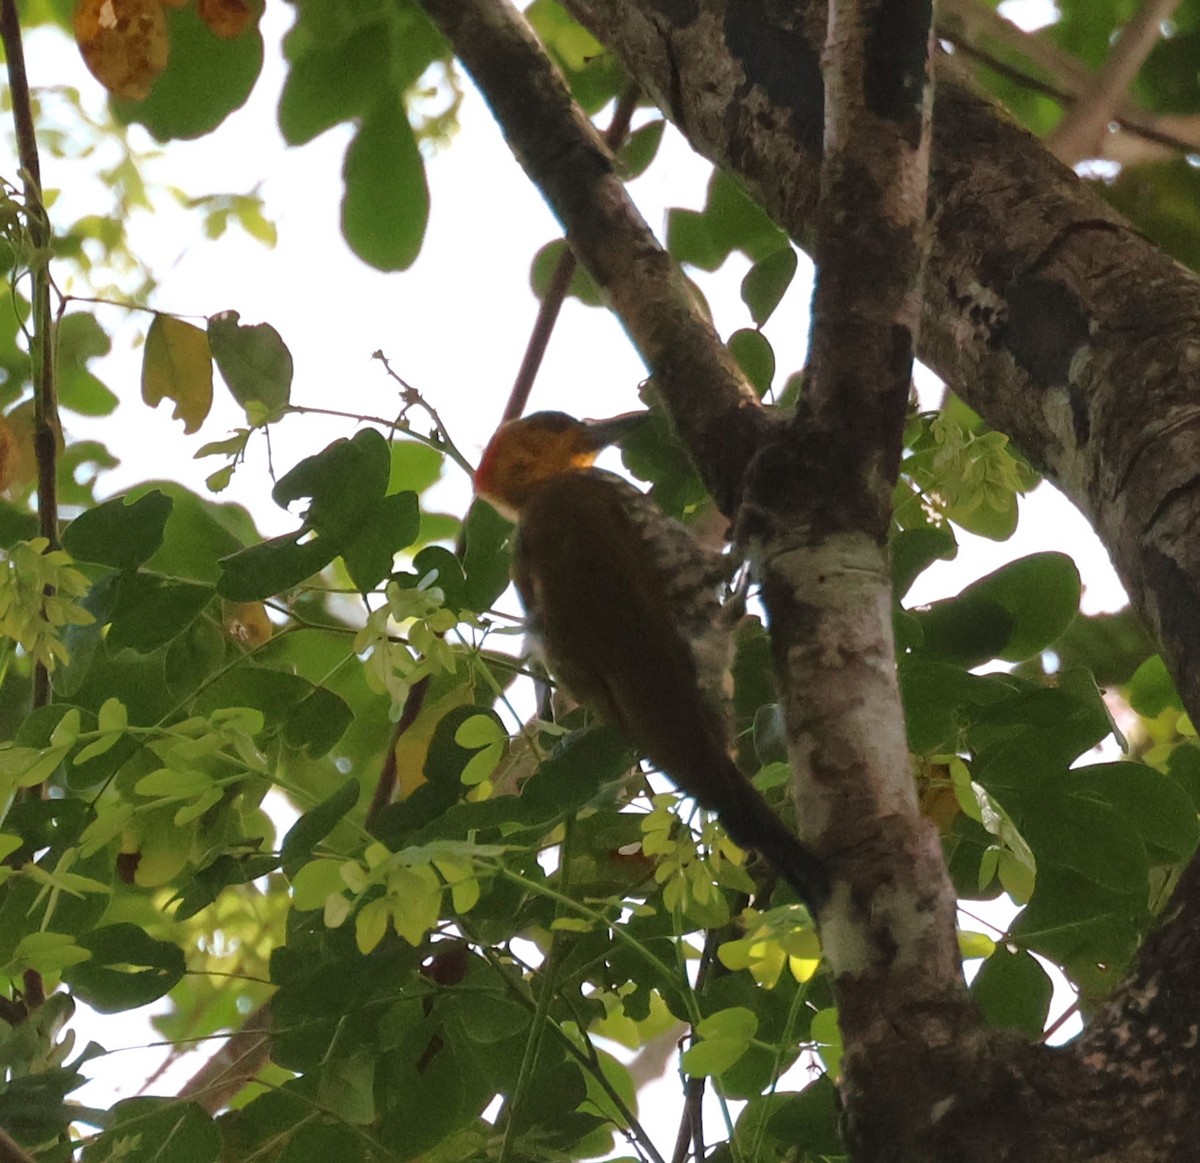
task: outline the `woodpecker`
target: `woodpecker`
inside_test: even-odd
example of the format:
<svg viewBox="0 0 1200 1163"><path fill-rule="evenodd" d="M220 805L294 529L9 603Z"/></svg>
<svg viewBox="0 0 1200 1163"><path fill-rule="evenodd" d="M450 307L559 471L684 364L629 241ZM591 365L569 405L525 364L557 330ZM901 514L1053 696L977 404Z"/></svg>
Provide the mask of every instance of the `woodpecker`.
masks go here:
<svg viewBox="0 0 1200 1163"><path fill-rule="evenodd" d="M732 731L727 708L733 640L718 594L729 573L727 557L707 551L628 481L592 466L597 454L643 419L641 412L587 424L560 412L541 412L502 425L486 448L475 476L475 491L516 524L512 574L527 615L527 626L551 673L579 700L615 726L686 794L717 814L736 844L762 853L815 913L828 896L826 871L738 769L731 756Z"/></svg>

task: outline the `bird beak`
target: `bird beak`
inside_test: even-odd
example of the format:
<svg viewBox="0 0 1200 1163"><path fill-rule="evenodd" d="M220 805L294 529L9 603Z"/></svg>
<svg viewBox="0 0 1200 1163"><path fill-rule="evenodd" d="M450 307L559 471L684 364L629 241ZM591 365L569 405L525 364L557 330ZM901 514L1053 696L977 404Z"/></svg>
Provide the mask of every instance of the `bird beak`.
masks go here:
<svg viewBox="0 0 1200 1163"><path fill-rule="evenodd" d="M618 442L641 425L651 414L646 411L636 411L601 420L587 420L583 422L592 447L597 450Z"/></svg>

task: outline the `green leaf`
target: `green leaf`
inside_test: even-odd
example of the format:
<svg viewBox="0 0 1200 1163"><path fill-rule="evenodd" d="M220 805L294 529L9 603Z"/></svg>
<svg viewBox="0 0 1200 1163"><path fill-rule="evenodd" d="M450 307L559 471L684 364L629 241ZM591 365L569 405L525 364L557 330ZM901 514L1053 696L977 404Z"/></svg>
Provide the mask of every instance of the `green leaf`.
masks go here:
<svg viewBox="0 0 1200 1163"><path fill-rule="evenodd" d="M1200 269L1200 176L1188 158L1176 157L1171 159L1140 165L1123 166L1113 181L1093 183L1103 197L1129 218L1140 229L1173 257L1195 270Z"/></svg>
<svg viewBox="0 0 1200 1163"><path fill-rule="evenodd" d="M167 768L160 768L138 779L133 790L139 795L154 797L186 798L209 791L213 784L212 777L201 771L178 771Z"/></svg>
<svg viewBox="0 0 1200 1163"><path fill-rule="evenodd" d="M706 271L715 271L729 254L714 240L704 213L688 209L673 207L667 211L667 251L678 263L691 265Z"/></svg>
<svg viewBox="0 0 1200 1163"><path fill-rule="evenodd" d="M971 669L990 659L999 657L1014 634L1014 622L1011 614L1001 603L979 596L965 597L965 592L957 597L933 603L924 609L912 611L910 615L920 632L920 644L914 650L925 661L950 663L965 669Z"/></svg>
<svg viewBox="0 0 1200 1163"><path fill-rule="evenodd" d="M185 631L214 597L214 587L187 582L174 582L149 574L139 573L124 577L119 587L116 606L112 614L107 644L110 651L128 647L142 653L149 653L166 644Z"/></svg>
<svg viewBox="0 0 1200 1163"><path fill-rule="evenodd" d="M1144 764L1129 762L1117 762L1074 768L1070 779L1088 793L1097 796L1112 806L1120 817L1136 830L1152 855L1162 861L1183 861L1190 857L1200 839L1200 829L1192 802L1185 790L1168 776Z"/></svg>
<svg viewBox="0 0 1200 1163"><path fill-rule="evenodd" d="M728 347L759 396L763 397L770 388L776 365L774 353L770 343L760 331L753 329L742 329L735 332L728 341Z"/></svg>
<svg viewBox="0 0 1200 1163"><path fill-rule="evenodd" d="M458 614L466 605L466 588L461 561L444 546L434 545L422 549L413 560L412 585L432 572L436 572L436 580L433 584L443 591L445 607Z"/></svg>
<svg viewBox="0 0 1200 1163"><path fill-rule="evenodd" d="M952 560L957 556L958 548L952 529L947 525L941 527L927 526L900 531L892 538L891 549L893 592L897 601L902 600L918 576L937 560Z"/></svg>
<svg viewBox="0 0 1200 1163"><path fill-rule="evenodd" d="M285 835L281 848L281 858L285 875L292 876L303 862L309 859L316 844L325 838L341 820L357 803L361 790L359 783L354 779L350 779L323 801L300 817Z"/></svg>
<svg viewBox="0 0 1200 1163"><path fill-rule="evenodd" d="M357 1129L343 1121L303 1121L287 1134L284 1146L277 1158L277 1163L328 1163L332 1160L342 1163L366 1163L375 1156L375 1152L369 1149L369 1140Z"/></svg>
<svg viewBox="0 0 1200 1163"><path fill-rule="evenodd" d="M324 687L314 687L311 692L290 712L284 725L283 738L288 746L304 751L313 759L327 754L342 737L355 719L353 710L339 695Z"/></svg>
<svg viewBox="0 0 1200 1163"><path fill-rule="evenodd" d="M682 1053L680 1065L684 1073L690 1077L704 1077L723 1074L727 1070L743 1056L749 1047L748 1040L728 1038L713 1038L704 1040L691 1046Z"/></svg>
<svg viewBox="0 0 1200 1163"><path fill-rule="evenodd" d="M483 995L464 993L453 996L453 1004L448 1007L453 1018L461 1027L465 1036L470 1042L482 1045L491 1045L521 1034L530 1026L531 1016L529 1010L502 995L492 994Z"/></svg>
<svg viewBox="0 0 1200 1163"><path fill-rule="evenodd" d="M238 312L229 310L208 318L208 339L213 358L234 399L245 409L250 425L256 426L276 420L283 414L289 402L293 373L293 361L290 351L275 328L267 323L243 326Z"/></svg>
<svg viewBox="0 0 1200 1163"><path fill-rule="evenodd" d="M1143 842L1128 820L1111 806L1088 794L1085 787L1072 780L1066 783L1058 782L1051 792L1031 798L1019 821L1020 832L1036 857L1039 869L1052 864L1068 869L1110 892L1143 895L1149 892L1147 853Z"/></svg>
<svg viewBox="0 0 1200 1163"><path fill-rule="evenodd" d="M631 181L637 178L649 167L657 153L662 139L666 124L665 119L657 118L634 130L629 136L618 152L618 164L624 181Z"/></svg>
<svg viewBox="0 0 1200 1163"><path fill-rule="evenodd" d="M461 747L469 749L478 749L494 743L506 741L508 736L499 718L490 714L481 713L472 716L461 723L457 728L454 735L454 741Z"/></svg>
<svg viewBox="0 0 1200 1163"><path fill-rule="evenodd" d="M770 218L763 209L748 196L737 180L723 170L715 169L709 183L705 215L714 240L722 252L723 257L738 249L756 262L788 245L786 235Z"/></svg>
<svg viewBox="0 0 1200 1163"><path fill-rule="evenodd" d="M445 464L444 454L426 444L406 439L393 439L389 446L391 465L386 491L389 495L406 491L422 493L440 478Z"/></svg>
<svg viewBox="0 0 1200 1163"><path fill-rule="evenodd" d="M57 379L58 402L61 407L89 416L104 416L113 413L118 403L117 396L86 367L88 360L106 355L111 351L111 340L90 313L76 312L63 317L56 331Z"/></svg>
<svg viewBox="0 0 1200 1163"><path fill-rule="evenodd" d="M123 1163L159 1163L167 1159L199 1163L216 1163L221 1154L221 1134L213 1120L199 1105L176 1098L144 1096L118 1101L112 1108L104 1131L86 1152L87 1159L119 1161Z"/></svg>
<svg viewBox="0 0 1200 1163"><path fill-rule="evenodd" d="M1009 612L1013 620L1013 632L999 657L1008 661L1020 661L1033 656L1050 645L1062 634L1077 612L1081 590L1080 576L1074 561L1064 553L1044 552L1021 558L1002 567L964 590L960 598L997 602Z"/></svg>
<svg viewBox="0 0 1200 1163"><path fill-rule="evenodd" d="M366 593L373 589L393 570L395 554L413 543L420 530L420 515L417 496L414 492L402 492L381 498L362 521L358 533L340 551L351 579L360 591Z"/></svg>
<svg viewBox="0 0 1200 1163"><path fill-rule="evenodd" d="M816 1045L830 1077L837 1077L840 1073L840 1067L843 1051L843 1043L836 1009L826 1008L813 1015L810 1026L810 1035Z"/></svg>
<svg viewBox="0 0 1200 1163"><path fill-rule="evenodd" d="M227 116L245 102L262 68L263 42L256 24L231 40L215 36L199 16L194 5L182 7L166 6L171 49L168 64L147 98L138 102L114 99L110 101L118 120L143 124L158 141L196 138L216 128Z"/></svg>
<svg viewBox="0 0 1200 1163"><path fill-rule="evenodd" d="M1119 981L1139 942L1140 926L1146 923L1145 888L1133 897L1113 893L1069 869L1045 863L1040 870L1038 890L1013 925L1011 934L1019 944L1052 960L1091 996L1106 997Z"/></svg>
<svg viewBox="0 0 1200 1163"><path fill-rule="evenodd" d="M982 965L971 986L972 997L992 1027L1015 1029L1031 1040L1037 1039L1043 1031L1053 994L1053 982L1037 960L1024 950L1001 943Z"/></svg>
<svg viewBox="0 0 1200 1163"><path fill-rule="evenodd" d="M429 200L424 164L402 103L390 94L379 100L365 117L347 151L343 168L345 191L342 203L342 231L348 245L363 261L383 271L407 270L419 255L428 218Z"/></svg>
<svg viewBox="0 0 1200 1163"><path fill-rule="evenodd" d="M1130 706L1141 716L1152 719L1168 709L1182 710L1182 703L1172 678L1161 655L1154 654L1143 662L1136 670L1130 682L1129 695Z"/></svg>
<svg viewBox="0 0 1200 1163"><path fill-rule="evenodd" d="M217 593L234 601L250 601L266 599L297 585L318 572L331 562L336 555L336 548L321 537L300 543L301 532L269 540L220 559L224 572L217 584Z"/></svg>
<svg viewBox="0 0 1200 1163"><path fill-rule="evenodd" d="M523 805L533 819L544 819L573 811L587 803L603 785L618 777L629 768L630 756L628 743L615 729L601 725L574 732L562 739L549 757L523 787L521 797Z"/></svg>
<svg viewBox="0 0 1200 1163"><path fill-rule="evenodd" d="M1200 79L1195 64L1200 57L1200 29L1194 25L1189 29L1174 27L1171 35L1158 40L1138 75L1135 90L1140 100L1156 113L1169 113L1187 115L1200 112Z"/></svg>
<svg viewBox="0 0 1200 1163"><path fill-rule="evenodd" d="M63 534L63 546L76 560L106 565L119 569L134 569L148 561L162 544L164 528L172 510L172 500L158 490L152 490L131 503L127 496L115 498L84 512L67 526Z"/></svg>
<svg viewBox="0 0 1200 1163"><path fill-rule="evenodd" d="M811 1159L824 1159L844 1156L845 1149L838 1131L841 1105L829 1075L821 1075L799 1093L780 1091L751 1100L736 1124L737 1141L746 1145L745 1150L762 1141L761 1128L765 1122L765 1135L778 1144L778 1154L782 1155L800 1144Z"/></svg>
<svg viewBox="0 0 1200 1163"><path fill-rule="evenodd" d="M532 260L530 274L530 287L539 302L545 298L554 272L566 251L565 240L557 239L546 244L539 249ZM577 264L574 269L566 291L568 297L573 297L588 307L603 307L606 302L604 293L585 268Z"/></svg>
<svg viewBox="0 0 1200 1163"><path fill-rule="evenodd" d="M141 926L126 922L120 922L87 932L77 938L77 943L92 954L91 959L64 970L64 978L80 998L101 1013L115 1013L145 1005L164 995L181 980L186 969L184 954L175 943L153 939Z"/></svg>
<svg viewBox="0 0 1200 1163"><path fill-rule="evenodd" d="M278 119L281 132L289 145L302 145L339 123L360 116L373 106L387 87L393 46L390 21L384 20L366 25L347 38L333 43L317 43L291 61L278 106ZM304 11L300 9L300 21L304 21Z"/></svg>
<svg viewBox="0 0 1200 1163"><path fill-rule="evenodd" d="M1013 561L964 589L957 597L933 604L926 609L912 612L924 635L920 651L924 658L953 662L969 669L993 657L1016 662L1033 656L1052 644L1071 622L1077 612L1081 586L1078 569L1067 555L1048 551Z"/></svg>
<svg viewBox="0 0 1200 1163"><path fill-rule="evenodd" d="M574 99L587 114L594 115L618 95L628 83L614 53L605 51L590 32L575 20L557 0L535 0L525 10L525 18L531 25L566 78Z"/></svg>
<svg viewBox="0 0 1200 1163"><path fill-rule="evenodd" d="M302 460L279 480L272 491L273 500L284 509L296 500L311 499L305 516L306 525L328 538L339 548L349 543L383 499L390 473L390 459L386 439L375 429L363 428L350 439L339 438L318 453ZM353 488L347 488L347 482L353 482Z"/></svg>
<svg viewBox="0 0 1200 1163"><path fill-rule="evenodd" d="M244 665L225 673L205 686L196 698L193 713L206 716L220 713L229 708L252 708L263 715L267 729L274 731L283 728L297 708L317 689L308 679L289 671L260 666Z"/></svg>
<svg viewBox="0 0 1200 1163"><path fill-rule="evenodd" d="M741 283L741 298L750 310L751 317L757 327L762 327L774 312L794 279L798 264L797 255L789 244L761 260L748 271Z"/></svg>
<svg viewBox="0 0 1200 1163"><path fill-rule="evenodd" d="M215 901L226 887L245 884L270 873L279 867L279 859L269 854L236 858L224 853L207 866L197 871L179 888L176 907L171 915L176 922L187 920Z"/></svg>
<svg viewBox="0 0 1200 1163"><path fill-rule="evenodd" d="M150 568L177 578L215 584L221 573L218 560L235 552L244 545L258 541L258 533L248 512L240 505L218 502L198 496L176 482L158 481L132 489L129 496L139 497L158 490L171 499L172 507L164 532L163 544L146 565Z"/></svg>
<svg viewBox="0 0 1200 1163"><path fill-rule="evenodd" d="M190 434L198 430L211 409L213 394L212 357L207 333L194 325L168 315L156 314L147 334L143 358L141 389L143 401L153 409L165 398L175 401L173 419L183 419L185 433Z"/></svg>
<svg viewBox="0 0 1200 1163"><path fill-rule="evenodd" d="M463 571L466 580L464 598L467 608L475 612L485 612L508 586L510 555L506 547L512 536L513 526L489 504L477 499L472 504L467 517L464 533L465 549L463 560Z"/></svg>

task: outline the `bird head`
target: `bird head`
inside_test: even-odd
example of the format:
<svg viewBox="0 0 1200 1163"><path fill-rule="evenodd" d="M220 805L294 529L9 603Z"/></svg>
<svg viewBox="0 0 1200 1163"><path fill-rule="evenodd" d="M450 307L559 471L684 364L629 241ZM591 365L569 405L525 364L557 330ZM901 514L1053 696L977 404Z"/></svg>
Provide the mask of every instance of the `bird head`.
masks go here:
<svg viewBox="0 0 1200 1163"><path fill-rule="evenodd" d="M603 448L615 442L643 420L645 412L630 413L600 421L580 421L562 412L544 411L505 423L498 429L485 450L474 478L476 493L491 503L502 515L515 520L523 506L535 489L551 478L589 467Z"/></svg>

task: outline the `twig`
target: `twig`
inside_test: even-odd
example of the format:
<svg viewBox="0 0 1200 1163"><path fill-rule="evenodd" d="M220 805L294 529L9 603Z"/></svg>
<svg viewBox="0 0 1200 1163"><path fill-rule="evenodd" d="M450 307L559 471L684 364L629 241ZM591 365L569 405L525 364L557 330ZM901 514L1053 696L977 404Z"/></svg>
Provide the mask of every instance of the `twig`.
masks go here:
<svg viewBox="0 0 1200 1163"><path fill-rule="evenodd" d="M445 452L469 474L473 474L473 468L467 459L456 446L438 412L424 397L420 392L401 377L392 367L387 357L380 349L373 353L372 358L379 361L385 369L387 375L399 385L402 391L403 408L395 423L397 427L406 422L406 416L409 409L415 406L424 410L434 424L438 439L433 445ZM407 426L404 430L415 436Z"/></svg>
<svg viewBox="0 0 1200 1163"><path fill-rule="evenodd" d="M699 1161L705 1159L705 1143L703 1129L703 1101L705 1089L705 1080L703 1076L687 1077L684 1087L684 1104L671 1163L684 1163L688 1156L689 1144L694 1150L694 1158ZM707 933L698 968L694 988L697 995L702 994L711 972L722 969L716 958L717 947L728 936L724 929L710 929ZM743 897L742 908L747 903Z"/></svg>
<svg viewBox="0 0 1200 1163"><path fill-rule="evenodd" d="M0 1127L0 1163L35 1163L34 1158L23 1149L4 1129Z"/></svg>
<svg viewBox="0 0 1200 1163"><path fill-rule="evenodd" d="M552 273L539 309L525 352L502 417L502 422L517 418L523 413L577 265L575 254L568 245L563 250ZM615 152L625 139L640 93L638 86L630 85L618 100L604 140L609 149Z"/></svg>
<svg viewBox="0 0 1200 1163"><path fill-rule="evenodd" d="M633 1112L600 1066L584 1023L579 1023L579 1037L583 1047L572 1037L567 1035L556 1021L549 1019L547 1028L566 1052L585 1068L608 1097L627 1125L621 1129L629 1134L644 1157L655 1163L666 1163ZM489 945L470 932L469 926L463 925L476 948L496 973L502 986L512 1000L529 1010L536 1012L536 1003L515 986L511 974L503 971L496 953ZM517 964L522 963L514 957Z"/></svg>
<svg viewBox="0 0 1200 1163"><path fill-rule="evenodd" d="M1049 1040L1070 1018L1078 1013L1080 1008L1080 1001L1078 996L1071 1005L1067 1007L1061 1015L1044 1031L1039 1040L1042 1044L1046 1044Z"/></svg>
<svg viewBox="0 0 1200 1163"><path fill-rule="evenodd" d="M25 211L31 255L33 333L30 350L34 398L34 445L37 468L37 497L40 532L52 550L58 548L57 458L60 430L56 398L54 356L54 320L51 312L49 262L51 234L42 195L39 157L19 20L15 0L0 0L0 36L5 50L19 160L23 178ZM35 708L47 705L51 698L49 674L44 665L35 665L32 701Z"/></svg>
<svg viewBox="0 0 1200 1163"><path fill-rule="evenodd" d="M1094 83L1094 75L1076 58L1039 34L1029 34L977 0L943 0L938 17L938 35L959 52L1034 92L1038 92L1066 106L1078 101ZM1129 136L1174 152L1195 152L1200 146L1200 118L1148 113L1125 98L1110 119ZM997 56L982 43L985 39L1024 58L1044 76L1038 76ZM1118 160L1128 154L1131 161L1144 160L1145 149L1137 157L1134 143L1105 142L1104 156Z"/></svg>
<svg viewBox="0 0 1200 1163"><path fill-rule="evenodd" d="M1180 0L1147 0L1120 33L1104 64L1088 89L1048 137L1047 145L1061 160L1070 165L1097 154L1107 128L1123 102L1127 91L1147 57L1161 36L1161 25L1177 8Z"/></svg>
<svg viewBox="0 0 1200 1163"><path fill-rule="evenodd" d="M429 689L431 678L427 675L410 687L402 712L391 735L388 747L365 819L365 825L369 831L380 813L392 800L397 785L397 771L396 748L402 736L412 727L419 715Z"/></svg>
<svg viewBox="0 0 1200 1163"><path fill-rule="evenodd" d="M507 1163L515 1146L519 1128L518 1119L521 1103L533 1081L544 1031L550 1022L550 1007L557 989L564 956L564 935L560 930L552 933L550 948L540 972L541 982L516 1082L507 1104L505 1127L499 1155L499 1163ZM574 829L574 818L568 816L559 855L559 884L563 897L570 897L571 889L570 878ZM556 918L562 916L562 905L556 907Z"/></svg>

